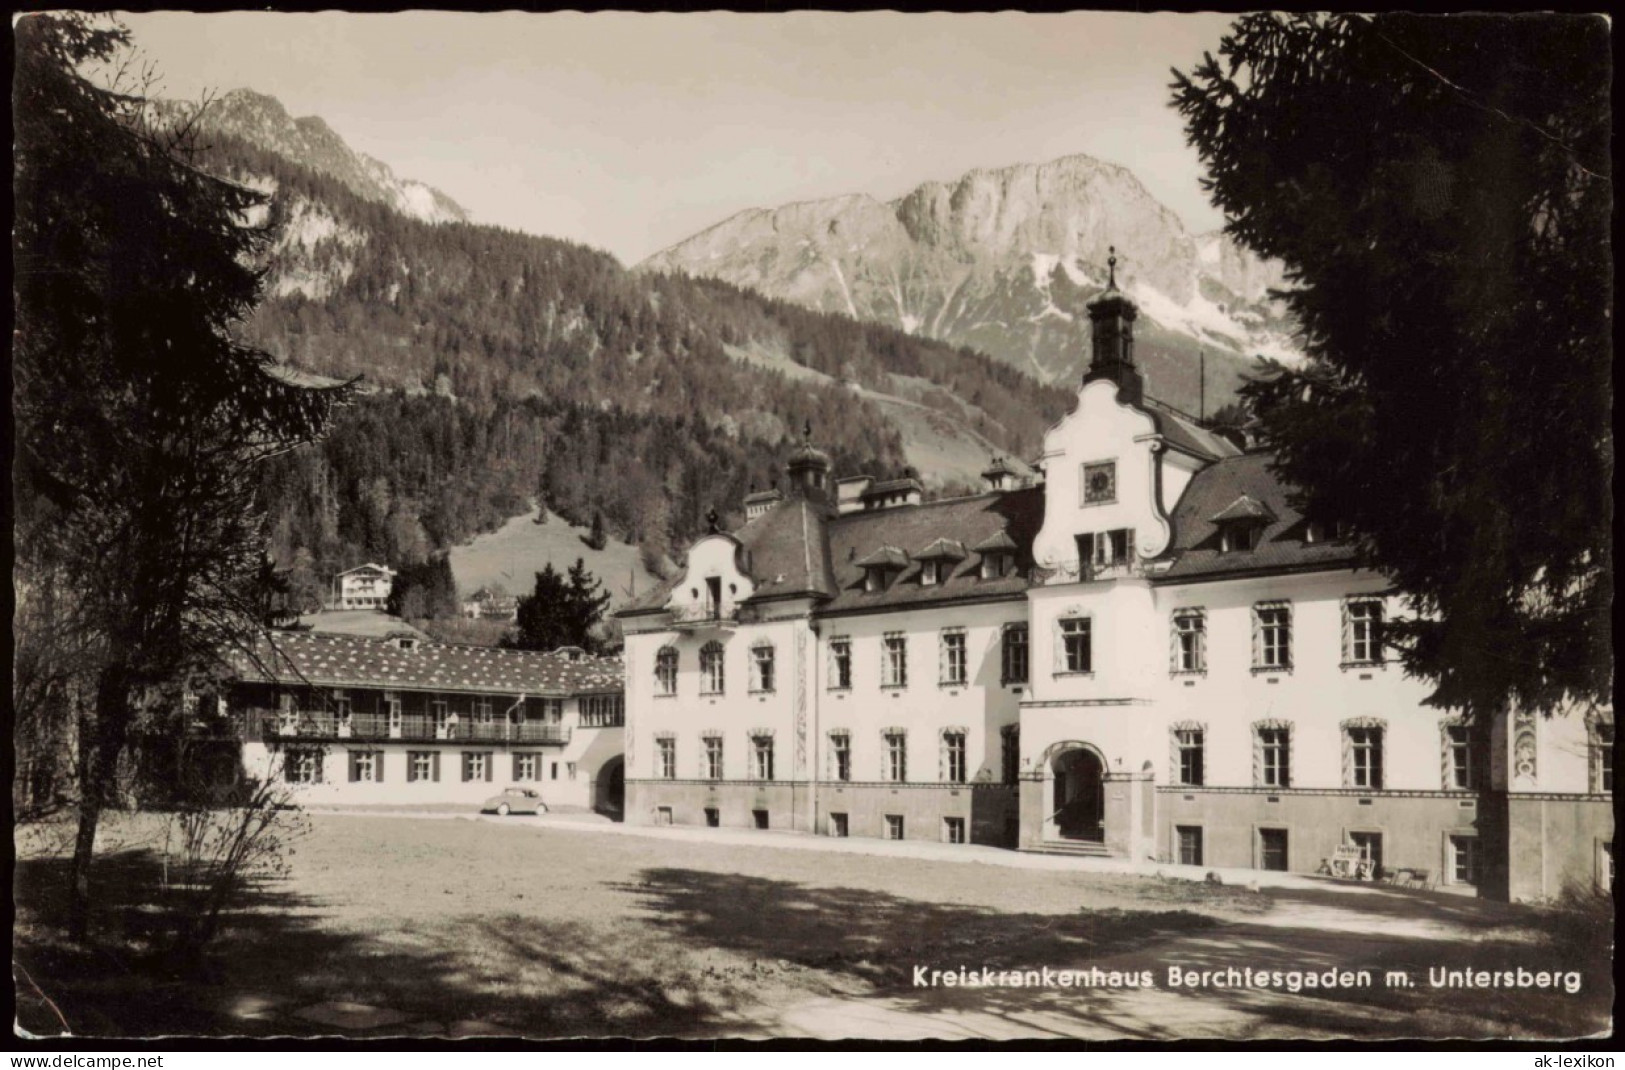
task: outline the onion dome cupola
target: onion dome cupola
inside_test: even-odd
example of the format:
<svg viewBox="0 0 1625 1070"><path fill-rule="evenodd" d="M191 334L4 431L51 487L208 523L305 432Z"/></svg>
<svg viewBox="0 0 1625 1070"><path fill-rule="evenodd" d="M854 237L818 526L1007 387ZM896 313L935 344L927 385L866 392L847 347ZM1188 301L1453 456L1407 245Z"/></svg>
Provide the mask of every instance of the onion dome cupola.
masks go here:
<svg viewBox="0 0 1625 1070"><path fill-rule="evenodd" d="M811 426L809 421L803 426L803 444L790 455L786 467L791 493L810 499L822 501L827 496L831 461L828 455L811 444Z"/></svg>
<svg viewBox="0 0 1625 1070"><path fill-rule="evenodd" d="M1134 336L1133 325L1138 313L1136 304L1116 287L1115 272L1117 260L1114 246L1109 249L1107 288L1086 305L1091 323L1092 354L1090 364L1083 378L1084 385L1103 378L1118 383L1120 400L1137 405L1143 400L1143 379L1134 362Z"/></svg>

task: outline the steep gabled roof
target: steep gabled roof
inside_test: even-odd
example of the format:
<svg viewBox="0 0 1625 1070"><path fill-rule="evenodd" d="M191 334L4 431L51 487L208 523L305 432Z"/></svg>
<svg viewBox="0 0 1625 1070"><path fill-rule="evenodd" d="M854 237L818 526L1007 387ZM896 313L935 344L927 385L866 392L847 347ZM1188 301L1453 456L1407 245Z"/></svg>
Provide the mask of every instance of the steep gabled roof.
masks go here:
<svg viewBox="0 0 1625 1070"><path fill-rule="evenodd" d="M1209 518L1209 522L1216 525L1236 521L1254 521L1267 522L1277 519L1276 514L1265 504L1243 493L1218 513Z"/></svg>
<svg viewBox="0 0 1625 1070"><path fill-rule="evenodd" d="M1174 539L1162 558L1174 563L1156 576L1159 583L1275 571L1346 567L1354 564L1354 549L1344 542L1306 543L1302 515L1289 503L1290 489L1270 468L1273 456L1266 453L1250 453L1216 462L1195 474L1172 513ZM1219 548L1218 528L1234 505L1246 498L1268 515L1259 517L1264 526L1255 549L1223 552Z"/></svg>
<svg viewBox="0 0 1625 1070"><path fill-rule="evenodd" d="M370 687L409 690L476 692L557 697L587 692L621 691L624 686L624 666L620 658L586 658L576 662L561 654L418 641L406 650L387 638L316 632L274 632L257 640L252 656L239 650L230 655L236 680L288 686Z"/></svg>
<svg viewBox="0 0 1625 1070"><path fill-rule="evenodd" d="M834 593L835 586L829 558L824 509L804 499L798 498L777 504L730 535L741 545L741 567L755 584L753 600L809 595L826 597ZM623 617L662 611L682 577L665 580L623 607L617 614Z"/></svg>
<svg viewBox="0 0 1625 1070"><path fill-rule="evenodd" d="M1153 402L1142 407L1156 422L1158 432L1170 446L1206 460L1219 460L1238 456L1243 452L1234 443L1221 435L1201 427L1191 420L1158 405Z"/></svg>
<svg viewBox="0 0 1625 1070"><path fill-rule="evenodd" d="M1030 583L1024 574L982 580L977 557L968 554L935 585L921 585L919 565L911 563L884 591L864 591L863 559L880 546L927 546L938 540L950 540L964 546L980 546L1002 535L1010 543L1020 568L1031 564L1031 545L1043 520L1043 489L1025 488L887 509L854 512L832 518L827 524L837 593L819 612L834 614L973 599L1021 596Z"/></svg>
<svg viewBox="0 0 1625 1070"><path fill-rule="evenodd" d="M1002 553L1013 553L1019 548L1006 530L1001 529L971 547L972 551L979 554Z"/></svg>
<svg viewBox="0 0 1625 1070"><path fill-rule="evenodd" d="M907 568L910 562L909 554L897 546L883 545L853 563L864 569L876 568L903 569Z"/></svg>
<svg viewBox="0 0 1625 1070"><path fill-rule="evenodd" d="M962 560L968 556L965 546L960 540L944 537L940 537L921 550L915 552L912 556L917 560L947 559L952 560Z"/></svg>

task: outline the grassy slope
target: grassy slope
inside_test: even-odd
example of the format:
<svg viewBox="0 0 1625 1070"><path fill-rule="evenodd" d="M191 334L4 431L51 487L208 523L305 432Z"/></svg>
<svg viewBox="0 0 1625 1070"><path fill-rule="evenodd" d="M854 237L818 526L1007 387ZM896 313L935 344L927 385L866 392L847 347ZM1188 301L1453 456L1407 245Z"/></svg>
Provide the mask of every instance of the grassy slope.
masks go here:
<svg viewBox="0 0 1625 1070"><path fill-rule="evenodd" d="M933 391L953 401L972 420L980 411L925 380L893 374L896 393L883 393L859 386L853 392L875 403L902 435L907 462L917 469L927 486L939 486L951 481L979 485L981 471L987 466L990 457L1003 452L976 431L965 420L920 403L914 396ZM725 347L729 355L736 360L777 371L796 381L831 383L830 377L796 363L776 348L754 345ZM881 479L895 473L866 473ZM837 478L856 473L837 472Z"/></svg>
<svg viewBox="0 0 1625 1070"><path fill-rule="evenodd" d="M637 548L611 539L602 551L594 551L581 541L589 529L571 526L557 516L550 516L546 524L534 524L534 512L510 519L500 530L476 537L471 543L451 549L451 566L460 592L465 598L484 586L500 587L515 595L528 594L534 586L534 574L550 562L562 574L580 557L592 573L599 578L617 606L629 599L628 588L632 583L640 593L658 582L641 564Z"/></svg>

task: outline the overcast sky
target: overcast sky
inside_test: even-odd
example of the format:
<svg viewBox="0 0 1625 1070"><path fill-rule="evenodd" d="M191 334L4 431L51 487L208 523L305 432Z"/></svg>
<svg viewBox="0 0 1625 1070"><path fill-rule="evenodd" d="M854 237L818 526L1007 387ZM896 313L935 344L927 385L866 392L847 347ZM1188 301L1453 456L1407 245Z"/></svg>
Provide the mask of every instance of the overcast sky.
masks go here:
<svg viewBox="0 0 1625 1070"><path fill-rule="evenodd" d="M742 209L858 192L890 200L926 180L1083 152L1129 168L1195 232L1221 224L1199 187L1197 161L1167 100L1171 66L1188 69L1217 44L1229 15L800 13L787 15L499 14L424 12L385 14L158 13L120 16L162 77L162 94L183 99L244 86L279 98L294 116L320 115L353 147L445 192L482 222L585 242L633 263Z"/></svg>

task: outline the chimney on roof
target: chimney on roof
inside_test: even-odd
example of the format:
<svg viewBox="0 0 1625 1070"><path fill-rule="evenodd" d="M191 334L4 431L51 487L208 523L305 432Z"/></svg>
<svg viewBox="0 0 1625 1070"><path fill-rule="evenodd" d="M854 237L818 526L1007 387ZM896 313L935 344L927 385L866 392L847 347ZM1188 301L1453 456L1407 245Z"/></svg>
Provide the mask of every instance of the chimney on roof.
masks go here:
<svg viewBox="0 0 1625 1070"><path fill-rule="evenodd" d="M1109 276L1107 289L1087 304L1087 309L1091 322L1092 351L1090 364L1083 378L1084 385L1100 379L1109 379L1118 385L1120 400L1137 405L1143 400L1144 382L1133 360L1133 325L1137 315L1137 305L1117 288L1115 280L1116 257L1114 245L1108 258Z"/></svg>
<svg viewBox="0 0 1625 1070"><path fill-rule="evenodd" d="M1004 457L994 457L987 468L981 474L988 491L1001 491L1014 488L1018 483L1017 473Z"/></svg>
<svg viewBox="0 0 1625 1070"><path fill-rule="evenodd" d="M863 497L873 482L872 478L866 475L859 475L836 480L836 497L837 513L841 515L862 510L864 506Z"/></svg>

